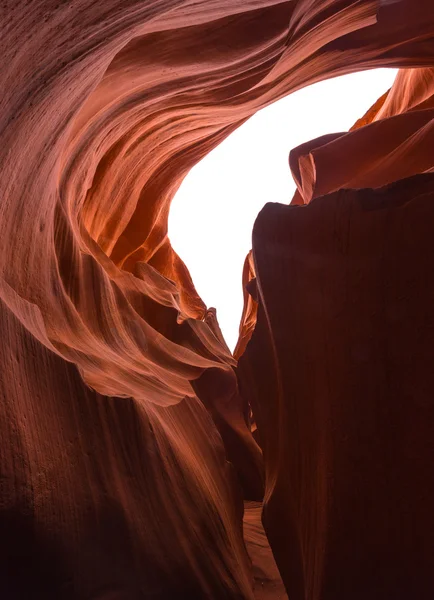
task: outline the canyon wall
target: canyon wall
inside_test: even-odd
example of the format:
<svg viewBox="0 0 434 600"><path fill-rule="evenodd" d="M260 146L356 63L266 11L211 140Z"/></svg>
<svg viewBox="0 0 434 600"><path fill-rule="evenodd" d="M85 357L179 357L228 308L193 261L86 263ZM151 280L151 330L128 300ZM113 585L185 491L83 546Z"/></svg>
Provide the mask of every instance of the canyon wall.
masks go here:
<svg viewBox="0 0 434 600"><path fill-rule="evenodd" d="M432 598L434 590L433 503L434 414L430 361L433 332L430 277L433 258L430 234L433 181L434 12L431 0L291 0L103 0L4 0L0 7L1 88L0 107L0 367L0 592L10 599L283 598L306 600L346 598ZM351 130L317 139L291 152L290 165L298 190L290 206L267 204L258 217L244 271L245 305L235 357L226 346L214 310L205 306L166 234L171 200L189 169L257 110L302 87L329 77L380 66L402 67L394 86Z"/></svg>

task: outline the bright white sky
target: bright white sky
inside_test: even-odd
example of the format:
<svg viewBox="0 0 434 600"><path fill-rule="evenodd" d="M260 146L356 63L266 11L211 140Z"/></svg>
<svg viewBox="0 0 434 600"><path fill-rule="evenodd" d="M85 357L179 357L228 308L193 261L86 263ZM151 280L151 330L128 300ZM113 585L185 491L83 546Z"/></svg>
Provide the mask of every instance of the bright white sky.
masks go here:
<svg viewBox="0 0 434 600"><path fill-rule="evenodd" d="M218 319L224 336L231 350L235 348L243 302L241 278L244 259L251 246L251 232L256 216L267 201L289 203L296 189L288 165L288 156L291 149L307 141L328 133L347 131L392 84L396 74L395 69L377 69L348 75L318 83L295 93L260 111L234 132L192 169L183 182L172 203L169 219L169 236L173 247L184 261L189 269L198 292L208 307L216 307Z"/></svg>

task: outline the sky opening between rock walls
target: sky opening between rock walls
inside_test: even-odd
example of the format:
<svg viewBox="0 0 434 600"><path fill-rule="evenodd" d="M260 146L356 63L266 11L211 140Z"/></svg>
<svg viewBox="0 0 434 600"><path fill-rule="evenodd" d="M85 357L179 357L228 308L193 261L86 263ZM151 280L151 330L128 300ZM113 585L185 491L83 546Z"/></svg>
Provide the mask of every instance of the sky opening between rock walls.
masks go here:
<svg viewBox="0 0 434 600"><path fill-rule="evenodd" d="M228 137L189 172L172 202L169 220L169 236L173 247L188 266L197 290L208 307L216 306L218 319L224 336L231 350L235 348L243 303L241 276L244 259L251 246L251 232L256 216L266 202L289 203L296 188L288 164L288 156L291 149L305 142L325 134L348 130L392 84L397 73L396 69L376 69L351 74L320 82L303 89L261 110Z"/></svg>

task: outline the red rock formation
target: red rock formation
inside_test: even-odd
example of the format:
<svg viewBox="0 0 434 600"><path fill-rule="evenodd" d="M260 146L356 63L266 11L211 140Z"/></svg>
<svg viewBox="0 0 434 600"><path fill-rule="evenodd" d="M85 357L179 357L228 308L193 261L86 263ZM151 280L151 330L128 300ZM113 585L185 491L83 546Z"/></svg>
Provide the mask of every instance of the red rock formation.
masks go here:
<svg viewBox="0 0 434 600"><path fill-rule="evenodd" d="M371 598L403 594L432 598L429 504L433 498L428 466L432 427L429 379L429 247L427 236L432 177L415 178L378 191L333 193L307 207L268 207L257 221L253 257L244 278L255 296L254 271L258 278L258 322L238 371L214 317L198 296L185 266L172 250L166 233L170 201L190 167L258 109L303 86L327 77L376 66L428 67L434 64L434 14L431 1L267 0L149 0L69 0L5 0L1 6L0 197L1 443L0 484L0 589L7 598L228 598L279 597L281 590L264 535L246 513L246 539L255 567L253 571L242 535L243 500L259 500L263 490L263 447L265 467L266 531L290 598L355 597L349 579ZM395 87L356 130L296 151L291 162L303 202L348 186L373 187L430 170L430 70L401 74ZM334 378L315 372L303 388L313 342L315 364L324 365L329 346L318 346L340 292L360 291L357 270L344 270L362 255L363 294L343 305L346 327L363 315L356 327L372 331L374 315L386 315L368 348L355 346L355 364L345 363L350 334L330 330ZM310 269L311 248L319 250L317 271L336 279L313 331L309 316L322 279L303 280L287 289L298 242ZM241 355L255 324L256 305L247 297L237 356ZM345 215L354 208L356 245L345 259ZM303 219L306 240L290 241L282 226L293 228L293 217ZM263 578L257 570L258 539L261 547ZM391 252L377 264L378 253L385 243ZM417 519L410 543L409 510ZM400 306L408 320L395 329ZM300 314L297 337L293 336L294 314ZM365 389L367 411L356 401ZM335 216L343 230L331 236ZM403 349L420 360L404 362ZM381 577L362 569L378 567ZM362 374L373 371L368 386ZM259 429L252 436L252 417Z"/></svg>
<svg viewBox="0 0 434 600"><path fill-rule="evenodd" d="M257 313L257 303L256 276L252 252L250 251L245 260L242 276L243 293L244 301L243 311L240 323L239 338L234 352L234 356L237 360L243 353L256 325Z"/></svg>
<svg viewBox="0 0 434 600"><path fill-rule="evenodd" d="M378 187L415 174L428 172L434 168L434 154L431 150L434 137L434 70L430 69L413 69L400 72L394 85L386 98L382 98L381 108L376 112L371 111L348 133L325 136L307 143L291 152L290 161L292 172L298 188L296 199L300 196L305 204L313 199L343 188ZM339 169L333 168L338 163Z"/></svg>
<svg viewBox="0 0 434 600"><path fill-rule="evenodd" d="M267 205L259 215L254 230L253 245L261 307L255 332L238 366L242 393L252 403L267 469L265 528L290 598L407 598L411 595L428 600L434 588L434 519L432 515L434 480L432 476L434 411L430 346L434 343L430 274L434 258L431 229L433 175L421 175L378 190L343 190L315 200L307 206Z"/></svg>

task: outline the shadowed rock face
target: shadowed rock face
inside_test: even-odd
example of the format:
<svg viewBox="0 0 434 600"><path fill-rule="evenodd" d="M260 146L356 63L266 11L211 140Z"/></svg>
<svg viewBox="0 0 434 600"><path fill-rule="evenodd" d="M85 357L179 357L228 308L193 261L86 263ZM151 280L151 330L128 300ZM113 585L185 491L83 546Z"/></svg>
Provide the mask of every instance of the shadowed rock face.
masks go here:
<svg viewBox="0 0 434 600"><path fill-rule="evenodd" d="M0 593L7 599L273 599L310 600L432 598L434 593L433 501L434 415L431 351L433 344L432 305L434 157L434 12L431 0L374 1L178 0L55 0L4 1L0 8L1 85L0 112L0 368ZM257 110L299 88L328 77L379 66L402 67L395 84L350 131L317 139L291 151L290 165L298 190L290 206L267 204L258 217L243 275L245 302L235 359L225 344L213 309L207 309L197 294L186 267L172 249L166 233L170 201L190 168Z"/></svg>

